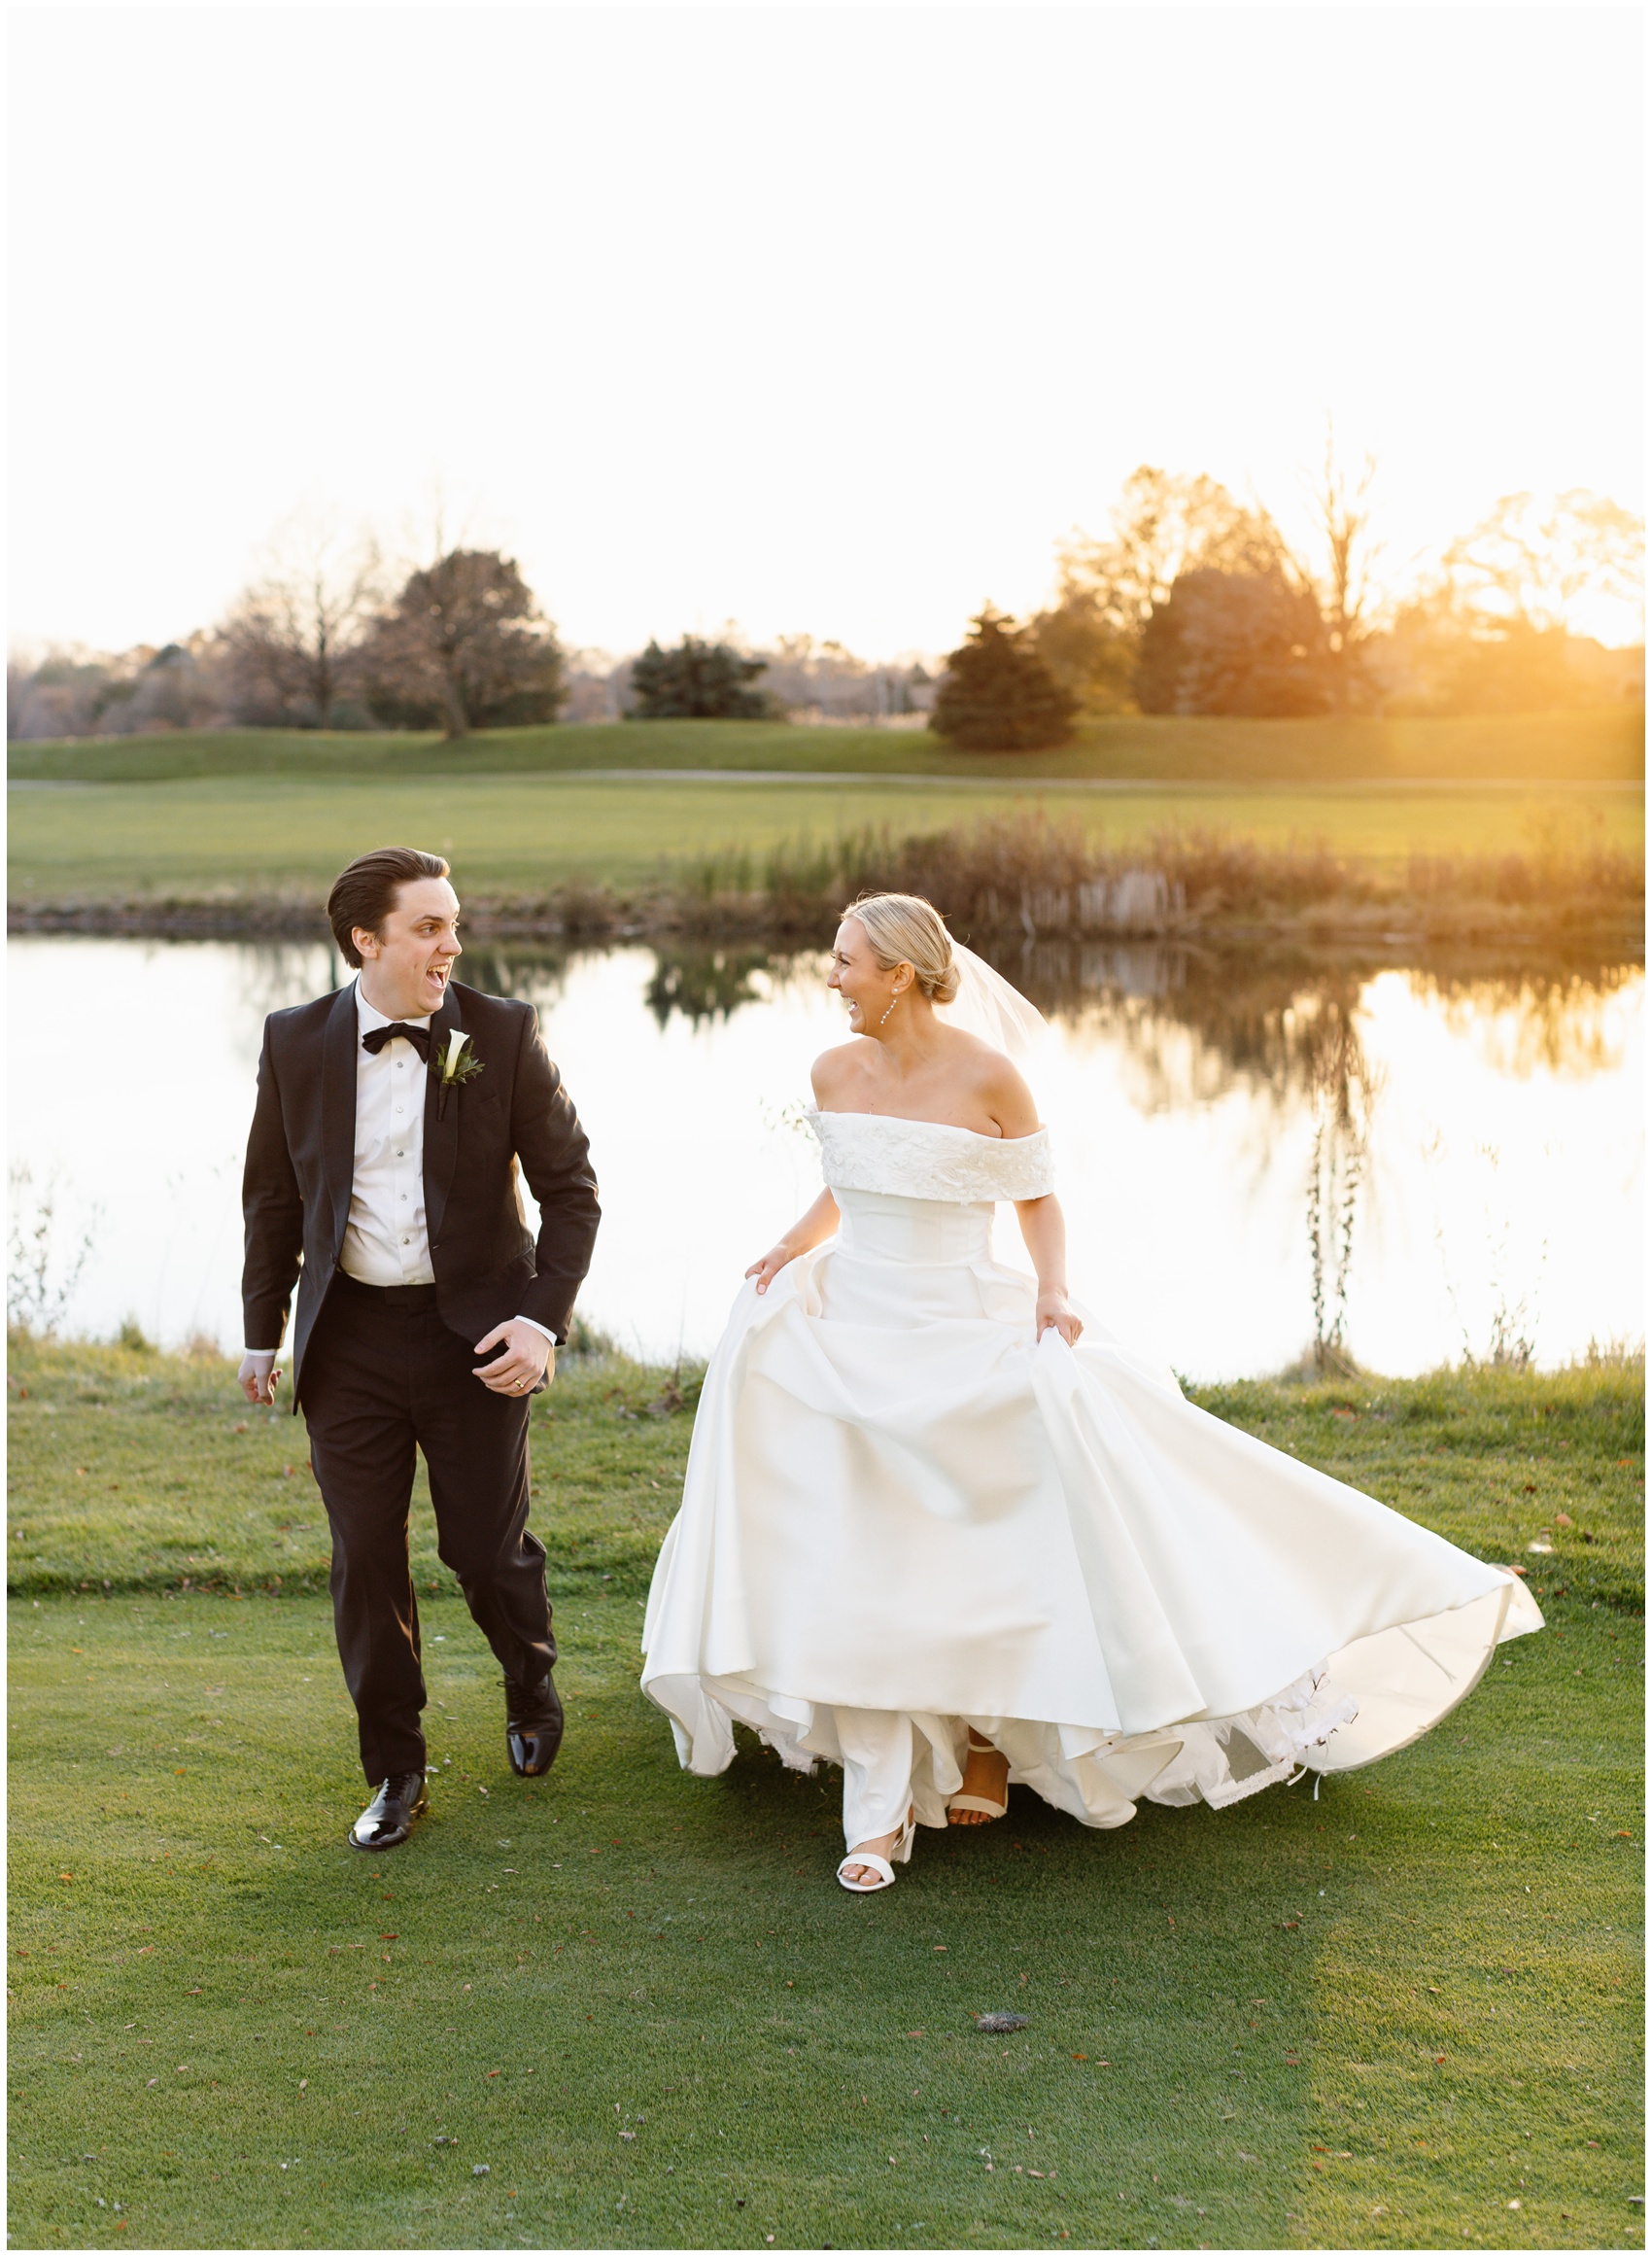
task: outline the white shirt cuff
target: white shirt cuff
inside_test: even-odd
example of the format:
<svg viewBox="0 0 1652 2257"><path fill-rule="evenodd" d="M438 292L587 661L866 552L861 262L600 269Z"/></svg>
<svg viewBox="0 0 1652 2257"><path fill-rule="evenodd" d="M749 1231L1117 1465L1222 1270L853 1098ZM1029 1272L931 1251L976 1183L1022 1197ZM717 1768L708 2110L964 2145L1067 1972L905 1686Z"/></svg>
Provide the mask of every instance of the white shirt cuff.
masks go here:
<svg viewBox="0 0 1652 2257"><path fill-rule="evenodd" d="M515 1321L526 1324L550 1341L554 1348L556 1344L556 1337L553 1331L523 1315L519 1315Z"/></svg>
<svg viewBox="0 0 1652 2257"><path fill-rule="evenodd" d="M279 1351L278 1349L265 1350L247 1348L243 1348L245 1356L273 1366Z"/></svg>

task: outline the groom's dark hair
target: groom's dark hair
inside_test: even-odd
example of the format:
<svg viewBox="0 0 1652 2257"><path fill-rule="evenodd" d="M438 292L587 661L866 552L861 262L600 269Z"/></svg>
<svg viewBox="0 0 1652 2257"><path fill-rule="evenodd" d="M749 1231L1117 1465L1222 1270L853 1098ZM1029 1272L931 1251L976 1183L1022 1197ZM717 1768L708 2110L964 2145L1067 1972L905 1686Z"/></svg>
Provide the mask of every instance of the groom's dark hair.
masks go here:
<svg viewBox="0 0 1652 2257"><path fill-rule="evenodd" d="M377 934L396 904L399 887L407 882L449 877L450 865L443 857L413 849L391 847L373 851L354 860L334 881L327 905L328 920L340 951L349 965L359 968L362 960L352 937L354 929L365 929Z"/></svg>

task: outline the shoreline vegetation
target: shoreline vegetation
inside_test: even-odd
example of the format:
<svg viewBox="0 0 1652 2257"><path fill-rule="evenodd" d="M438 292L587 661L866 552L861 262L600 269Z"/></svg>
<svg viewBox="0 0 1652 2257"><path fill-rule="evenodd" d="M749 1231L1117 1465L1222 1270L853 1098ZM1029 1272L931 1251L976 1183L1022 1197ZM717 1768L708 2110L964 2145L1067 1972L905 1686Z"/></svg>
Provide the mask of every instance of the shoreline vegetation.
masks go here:
<svg viewBox="0 0 1652 2257"><path fill-rule="evenodd" d="M640 885L572 878L539 891L465 886L465 928L475 939L595 943L662 937L789 940L827 933L844 902L873 889L916 892L936 901L959 933L991 941L1127 939L1532 947L1593 945L1638 956L1643 947L1644 867L1640 856L1564 817L1531 829L1527 845L1502 851L1422 851L1383 856L1339 851L1324 839L1268 842L1211 827L1175 828L1113 843L1077 820L1025 811L912 833L871 824L824 840L808 834L761 848L738 844L666 860ZM325 885L290 884L277 887L220 885L11 898L7 920L12 932L325 941Z"/></svg>

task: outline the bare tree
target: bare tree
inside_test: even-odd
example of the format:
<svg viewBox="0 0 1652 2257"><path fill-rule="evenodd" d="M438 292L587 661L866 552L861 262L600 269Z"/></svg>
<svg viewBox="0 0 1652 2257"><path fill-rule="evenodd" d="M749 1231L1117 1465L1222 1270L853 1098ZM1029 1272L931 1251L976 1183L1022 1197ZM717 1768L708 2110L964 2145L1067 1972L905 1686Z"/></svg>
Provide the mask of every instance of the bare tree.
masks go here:
<svg viewBox="0 0 1652 2257"><path fill-rule="evenodd" d="M1322 463L1310 491L1311 507L1323 550L1320 570L1297 563L1297 576L1316 591L1325 630L1325 660L1333 705L1343 711L1365 701L1368 694L1361 658L1361 647L1371 632L1374 602L1373 571L1380 546L1373 538L1370 497L1376 476L1376 459L1367 451L1357 468L1351 468L1338 452L1333 427L1327 419Z"/></svg>
<svg viewBox="0 0 1652 2257"><path fill-rule="evenodd" d="M380 600L380 566L376 547L368 538L346 539L330 520L300 517L284 526L271 543L265 573L247 589L221 630L236 717L257 723L328 728L341 698L356 685L358 657L362 637Z"/></svg>
<svg viewBox="0 0 1652 2257"><path fill-rule="evenodd" d="M1528 492L1502 497L1482 522L1446 551L1445 564L1473 603L1494 621L1509 629L1540 634L1565 633L1572 609L1582 599L1635 602L1643 587L1644 521L1606 497L1576 488L1546 501Z"/></svg>

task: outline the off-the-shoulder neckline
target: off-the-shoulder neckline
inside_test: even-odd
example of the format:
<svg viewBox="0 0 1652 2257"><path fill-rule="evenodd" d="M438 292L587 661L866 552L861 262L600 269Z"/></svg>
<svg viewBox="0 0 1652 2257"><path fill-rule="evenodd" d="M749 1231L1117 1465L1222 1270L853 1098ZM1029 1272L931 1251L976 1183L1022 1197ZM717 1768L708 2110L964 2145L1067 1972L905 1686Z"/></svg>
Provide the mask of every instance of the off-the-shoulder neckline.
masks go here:
<svg viewBox="0 0 1652 2257"><path fill-rule="evenodd" d="M1012 1147L1033 1142L1049 1133L1045 1124L1025 1136L1016 1138L994 1136L957 1125L941 1123L904 1116L885 1115L851 1109L831 1109L811 1107L805 1109L805 1118L851 1119L888 1122L907 1127L921 1127L963 1135L998 1146Z"/></svg>

